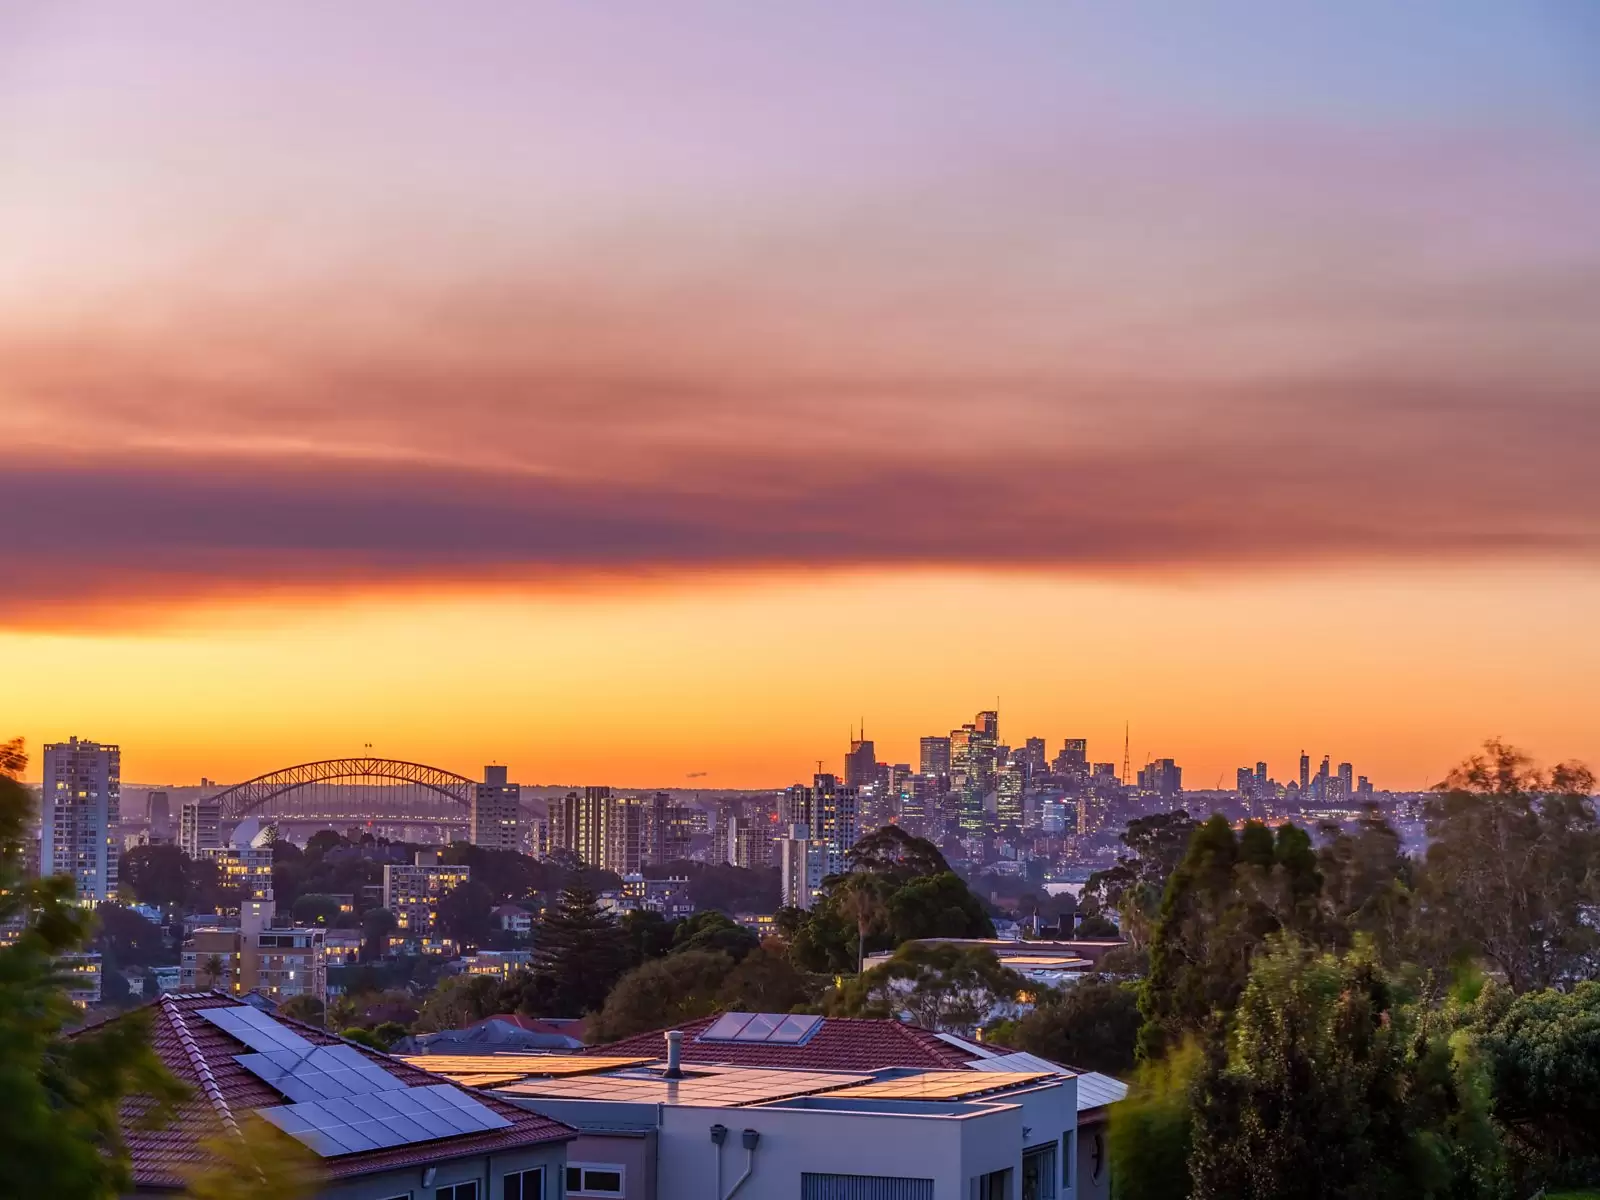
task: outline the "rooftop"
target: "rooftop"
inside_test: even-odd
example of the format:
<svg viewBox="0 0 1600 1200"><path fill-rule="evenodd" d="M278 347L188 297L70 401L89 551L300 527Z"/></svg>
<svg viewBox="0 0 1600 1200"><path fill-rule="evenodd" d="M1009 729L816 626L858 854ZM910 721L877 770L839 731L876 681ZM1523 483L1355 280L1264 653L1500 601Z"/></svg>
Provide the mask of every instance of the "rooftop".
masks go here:
<svg viewBox="0 0 1600 1200"><path fill-rule="evenodd" d="M465 1110L474 1102L492 1113L481 1122L495 1126L356 1152L323 1141L322 1167L330 1179L343 1179L371 1172L568 1139L576 1134L570 1127L483 1093L468 1093L435 1075L299 1022L280 1017L266 1017L251 1006L219 992L162 995L146 1006L152 1013L152 1046L171 1072L194 1089L194 1096L165 1129L148 1131L134 1127L149 1102L134 1097L123 1106L127 1140L136 1186L161 1188L182 1186L182 1171L206 1161L201 1142L250 1118L260 1109L281 1114L273 1123L290 1130L285 1111L303 1107L304 1094L288 1068L280 1066L282 1085L268 1083L272 1065L246 1025L265 1021L267 1033L280 1032L285 1043L337 1048L337 1069L376 1082L384 1096L408 1098L408 1090L435 1089L427 1094ZM315 1148L316 1137L300 1137ZM253 1060L254 1069L239 1060Z"/></svg>

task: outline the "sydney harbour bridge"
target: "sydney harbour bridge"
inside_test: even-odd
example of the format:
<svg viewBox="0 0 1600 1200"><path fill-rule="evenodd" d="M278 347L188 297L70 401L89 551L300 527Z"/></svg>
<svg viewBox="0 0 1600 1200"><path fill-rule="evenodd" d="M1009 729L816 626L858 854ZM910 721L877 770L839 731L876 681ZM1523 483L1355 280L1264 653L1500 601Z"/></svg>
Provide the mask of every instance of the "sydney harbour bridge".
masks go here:
<svg viewBox="0 0 1600 1200"><path fill-rule="evenodd" d="M434 826L443 833L465 836L477 781L442 768L400 760L365 756L322 760L281 768L224 789L209 798L221 806L220 823L226 830L248 817L285 826L372 827Z"/></svg>

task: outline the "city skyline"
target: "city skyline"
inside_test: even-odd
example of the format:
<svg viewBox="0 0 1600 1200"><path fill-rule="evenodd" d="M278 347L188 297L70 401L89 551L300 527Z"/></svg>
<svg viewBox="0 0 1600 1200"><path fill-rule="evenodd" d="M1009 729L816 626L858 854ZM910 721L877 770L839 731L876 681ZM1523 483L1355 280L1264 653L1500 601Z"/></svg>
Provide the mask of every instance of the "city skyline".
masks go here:
<svg viewBox="0 0 1600 1200"><path fill-rule="evenodd" d="M0 16L0 403L10 452L0 474L7 534L0 639L10 689L0 736L104 738L126 747L129 780L230 779L367 745L470 771L496 758L539 780L758 788L804 778L863 711L896 761L998 693L1016 735L1136 736L1133 755L1171 756L1206 785L1247 763L1332 746L1382 784L1423 787L1491 735L1550 759L1600 759L1588 682L1600 669L1600 476L1596 475L1600 214L1592 5L1362 2L1309 11L1241 4L1033 8L895 3L806 15L701 2L633 15L506 5L470 24L427 6L364 1L306 14L248 2L217 14L178 4L21 3Z"/></svg>

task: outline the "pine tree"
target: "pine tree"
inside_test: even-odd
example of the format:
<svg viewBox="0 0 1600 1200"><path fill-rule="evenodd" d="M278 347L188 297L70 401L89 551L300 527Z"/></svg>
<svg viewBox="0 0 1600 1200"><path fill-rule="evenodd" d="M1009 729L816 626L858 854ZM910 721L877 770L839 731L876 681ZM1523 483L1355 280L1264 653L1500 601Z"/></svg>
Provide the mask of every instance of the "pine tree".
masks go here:
<svg viewBox="0 0 1600 1200"><path fill-rule="evenodd" d="M548 909L536 926L533 958L534 994L550 1016L576 1016L600 1010L613 986L629 965L629 948L623 932L614 920L600 911L595 891L575 881L562 892L555 907Z"/></svg>

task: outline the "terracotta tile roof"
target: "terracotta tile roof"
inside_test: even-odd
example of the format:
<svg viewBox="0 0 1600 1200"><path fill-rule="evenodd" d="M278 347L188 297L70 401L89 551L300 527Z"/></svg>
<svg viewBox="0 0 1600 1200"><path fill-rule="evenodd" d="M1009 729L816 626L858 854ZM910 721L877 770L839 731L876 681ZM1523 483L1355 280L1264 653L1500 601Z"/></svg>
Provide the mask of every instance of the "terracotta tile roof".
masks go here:
<svg viewBox="0 0 1600 1200"><path fill-rule="evenodd" d="M199 1015L202 1010L220 1006L240 1006L241 1002L220 992L161 995L145 1007L153 1010L151 1045L172 1072L193 1088L195 1094L166 1128L148 1132L133 1127L149 1102L135 1096L124 1105L124 1124L136 1186L169 1189L180 1186L182 1169L205 1161L202 1140L253 1116L252 1109L286 1104L284 1096L233 1060L250 1049ZM319 1160L325 1173L331 1179L572 1138L577 1131L561 1123L513 1106L484 1092L467 1089L479 1101L513 1123L508 1128ZM357 1050L412 1087L450 1081L358 1045ZM313 1026L278 1016L274 1018L315 1045L355 1045Z"/></svg>
<svg viewBox="0 0 1600 1200"><path fill-rule="evenodd" d="M811 1039L801 1045L697 1041L699 1035L713 1024L720 1013L677 1026L683 1032L682 1057L684 1062L823 1070L868 1071L894 1067L937 1069L962 1068L979 1056L951 1044L932 1031L890 1019L825 1018ZM665 1028L585 1050L584 1054L665 1056Z"/></svg>

